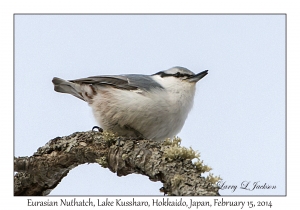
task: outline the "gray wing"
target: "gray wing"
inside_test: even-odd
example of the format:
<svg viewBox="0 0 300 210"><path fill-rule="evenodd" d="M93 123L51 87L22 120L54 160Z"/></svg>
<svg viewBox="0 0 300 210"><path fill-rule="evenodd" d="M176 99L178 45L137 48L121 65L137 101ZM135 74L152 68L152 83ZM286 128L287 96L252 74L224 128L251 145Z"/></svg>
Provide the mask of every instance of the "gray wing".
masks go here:
<svg viewBox="0 0 300 210"><path fill-rule="evenodd" d="M145 75L132 74L128 74L126 75L115 75L95 76L74 80L70 80L70 82L72 82L80 84L103 85L107 85L111 86L115 88L129 90L139 90L137 89L148 91L151 89L156 88L163 89L163 87L149 76Z"/></svg>

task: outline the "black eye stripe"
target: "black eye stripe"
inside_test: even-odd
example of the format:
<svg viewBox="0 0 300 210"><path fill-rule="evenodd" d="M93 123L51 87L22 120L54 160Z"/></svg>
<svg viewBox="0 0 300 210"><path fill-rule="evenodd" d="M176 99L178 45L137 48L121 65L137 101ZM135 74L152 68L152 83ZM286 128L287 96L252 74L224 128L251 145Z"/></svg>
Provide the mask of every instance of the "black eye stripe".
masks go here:
<svg viewBox="0 0 300 210"><path fill-rule="evenodd" d="M178 72L174 74L168 74L163 72L159 72L154 75L160 75L162 77L169 77L170 76L178 78L183 77L190 77L194 75L191 75Z"/></svg>

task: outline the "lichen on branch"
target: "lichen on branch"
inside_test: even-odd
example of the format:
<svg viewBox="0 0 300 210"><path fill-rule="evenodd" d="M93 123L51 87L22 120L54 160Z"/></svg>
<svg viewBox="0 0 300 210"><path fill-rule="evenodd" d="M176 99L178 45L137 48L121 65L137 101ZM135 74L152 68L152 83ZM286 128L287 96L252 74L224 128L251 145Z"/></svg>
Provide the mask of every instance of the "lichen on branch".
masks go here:
<svg viewBox="0 0 300 210"><path fill-rule="evenodd" d="M18 172L15 176L15 195L46 195L50 193L68 173L72 169L77 166L86 163L97 163L104 168L107 168L118 176L124 176L134 173L148 176L151 181L161 181L163 184L164 192L169 195L219 195L218 188L214 183L219 179L210 174L207 178L200 176L211 169L199 160L200 154L191 148L187 148L180 146L180 138L168 139L163 142L159 142L148 140L135 140L117 136L108 132L100 132L88 131L86 132L77 132L68 136L55 138L49 141L45 146L41 147L30 157L21 157L15 158L15 171ZM191 161L196 158L198 160L194 163Z"/></svg>

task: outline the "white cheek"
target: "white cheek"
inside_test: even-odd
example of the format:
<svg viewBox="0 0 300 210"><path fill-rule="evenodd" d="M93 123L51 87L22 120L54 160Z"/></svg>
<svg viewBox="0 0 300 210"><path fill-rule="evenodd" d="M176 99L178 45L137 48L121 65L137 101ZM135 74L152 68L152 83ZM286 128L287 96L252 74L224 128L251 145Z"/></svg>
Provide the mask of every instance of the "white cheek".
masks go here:
<svg viewBox="0 0 300 210"><path fill-rule="evenodd" d="M169 89L175 87L179 85L181 85L182 80L181 82L178 78L172 77L162 77L158 75L155 75L153 78L153 79L166 89Z"/></svg>

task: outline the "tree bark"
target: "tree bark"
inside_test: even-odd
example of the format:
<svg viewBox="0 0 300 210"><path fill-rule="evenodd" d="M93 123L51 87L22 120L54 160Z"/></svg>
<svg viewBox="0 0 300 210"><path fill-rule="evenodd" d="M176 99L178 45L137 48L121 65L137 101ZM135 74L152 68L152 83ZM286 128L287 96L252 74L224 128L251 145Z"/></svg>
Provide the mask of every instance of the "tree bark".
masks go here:
<svg viewBox="0 0 300 210"><path fill-rule="evenodd" d="M31 157L19 157L14 159L14 168L16 173L14 179L14 195L21 196L48 195L60 182L68 173L72 169L81 164L88 163L97 163L105 168L109 168L111 172L117 173L117 176L125 176L132 173L141 174L149 177L150 181L161 181L163 184L163 191L168 195L188 196L205 195L219 195L217 186L211 183L201 175L190 159L185 159L179 156L175 159L169 158L165 155L166 150L170 149L170 145L159 142L147 140L133 140L122 137L117 137L112 134L90 131L86 132L77 132L65 137L58 137L51 140L44 146L39 148Z"/></svg>

